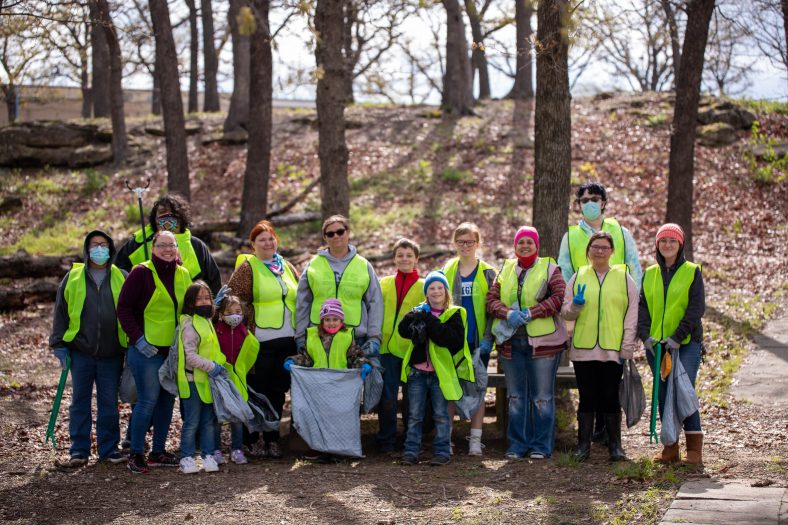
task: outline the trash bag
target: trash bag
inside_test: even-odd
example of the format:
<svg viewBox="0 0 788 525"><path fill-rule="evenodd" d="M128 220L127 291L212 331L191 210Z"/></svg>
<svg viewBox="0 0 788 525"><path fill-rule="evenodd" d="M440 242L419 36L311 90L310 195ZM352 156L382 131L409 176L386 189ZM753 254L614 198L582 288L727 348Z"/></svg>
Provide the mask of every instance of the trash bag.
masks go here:
<svg viewBox="0 0 788 525"><path fill-rule="evenodd" d="M625 414L627 428L631 428L639 422L645 409L646 403L645 393L639 372L633 360L629 358L624 365L623 379L619 386L619 400Z"/></svg>
<svg viewBox="0 0 788 525"><path fill-rule="evenodd" d="M684 420L699 409L698 399L679 357L678 350L673 350L673 368L666 381L666 392L665 403L661 421L660 439L664 445L671 445L677 442L681 433Z"/></svg>
<svg viewBox="0 0 788 525"><path fill-rule="evenodd" d="M493 323L492 333L495 339L496 344L500 345L511 338L517 330L509 324L507 320L501 320L501 322ZM519 301L515 300L509 308L513 310L519 309Z"/></svg>
<svg viewBox="0 0 788 525"><path fill-rule="evenodd" d="M267 397L262 394L255 392L252 388L247 386L248 398L247 403L253 414L253 418L245 422L245 424L249 432L271 432L278 431L280 427L280 416L275 410Z"/></svg>
<svg viewBox="0 0 788 525"><path fill-rule="evenodd" d="M699 410L699 402L695 390L683 365L678 358L677 353L673 368L676 397L676 411L677 415L682 422L687 418Z"/></svg>
<svg viewBox="0 0 788 525"><path fill-rule="evenodd" d="M376 408L379 403L382 396L384 383L382 374L383 370L378 357L371 357L369 362L373 370L369 373L364 381L363 396L363 409L364 413L369 413Z"/></svg>
<svg viewBox="0 0 788 525"><path fill-rule="evenodd" d="M124 366L121 374L119 386L119 398L121 402L126 403L133 404L137 402L137 390L133 375L125 357L124 359Z"/></svg>
<svg viewBox="0 0 788 525"><path fill-rule="evenodd" d="M178 354L177 347L174 352L171 348L167 357L159 369L158 372L159 381L162 388L173 395L179 398L179 392L177 382Z"/></svg>
<svg viewBox="0 0 788 525"><path fill-rule="evenodd" d="M214 410L219 423L245 423L253 419L254 415L248 404L243 398L241 394L229 378L229 374L224 370L221 374L214 378L209 378L209 384L213 401Z"/></svg>
<svg viewBox="0 0 788 525"><path fill-rule="evenodd" d="M458 415L463 419L469 420L484 402L488 380L488 375L487 370L481 358L480 348L476 348L473 352L472 357L472 361L474 369L475 382L471 382L460 379L460 384L463 394L461 398L454 402Z"/></svg>
<svg viewBox="0 0 788 525"><path fill-rule="evenodd" d="M313 450L331 454L354 457L362 457L359 410L361 402L362 384L359 369L341 369L307 368L294 365L291 368L291 394L293 427Z"/></svg>

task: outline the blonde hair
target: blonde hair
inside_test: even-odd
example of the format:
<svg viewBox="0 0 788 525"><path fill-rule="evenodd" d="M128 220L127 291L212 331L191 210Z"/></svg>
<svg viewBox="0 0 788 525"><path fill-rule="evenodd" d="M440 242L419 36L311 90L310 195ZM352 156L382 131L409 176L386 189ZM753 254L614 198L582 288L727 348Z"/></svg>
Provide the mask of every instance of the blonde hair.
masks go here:
<svg viewBox="0 0 788 525"><path fill-rule="evenodd" d="M478 244L482 244L481 235L479 227L475 224L470 222L463 222L454 230L452 238L452 242L456 242L457 237L461 235L473 234Z"/></svg>

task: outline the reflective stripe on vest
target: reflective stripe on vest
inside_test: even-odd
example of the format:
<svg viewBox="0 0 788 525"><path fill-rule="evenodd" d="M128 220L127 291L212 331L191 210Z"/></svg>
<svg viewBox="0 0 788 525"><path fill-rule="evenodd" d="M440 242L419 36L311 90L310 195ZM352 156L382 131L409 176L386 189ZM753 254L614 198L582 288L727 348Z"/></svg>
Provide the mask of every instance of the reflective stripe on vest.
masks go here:
<svg viewBox="0 0 788 525"><path fill-rule="evenodd" d="M666 292L659 265L650 266L645 272L643 284L643 290L651 318L650 336L658 340L663 340L673 335L684 317L689 301L689 294L690 288L695 278L696 269L700 268L700 265L685 261L679 267L671 279ZM680 344L687 344L690 340L692 334L688 334Z"/></svg>
<svg viewBox="0 0 788 525"><path fill-rule="evenodd" d="M382 342L380 350L381 354L390 353L402 359L412 345L412 341L399 335L398 326L403 316L413 308L425 300L423 289L423 279L418 279L407 292L398 310L397 305L396 276L386 276L380 280L384 307L384 315L382 329Z"/></svg>
<svg viewBox="0 0 788 525"><path fill-rule="evenodd" d="M175 234L175 236L182 265L189 273L192 280L202 272L202 271L191 241L191 233L188 228L182 233ZM147 239L148 245L148 261L152 252L152 245L151 241L154 233L150 225L146 225L144 232L145 236L143 240L143 230L138 230L134 235L134 240L141 245L128 257L133 266L146 261L143 243L144 239Z"/></svg>
<svg viewBox="0 0 788 525"><path fill-rule="evenodd" d="M180 315L184 296L191 283L191 279L188 271L180 266L176 266L174 278L174 292L177 303L177 307L173 303L172 298L161 281L152 262L146 261L139 263L148 269L152 274L155 286L154 291L144 311L144 331L145 339L154 346L168 347L173 343L175 335L176 321Z"/></svg>
<svg viewBox="0 0 788 525"><path fill-rule="evenodd" d="M333 336L327 357L316 325L307 329L306 350L313 362L313 368L347 369L347 352L353 342L353 330L346 328L340 330Z"/></svg>
<svg viewBox="0 0 788 525"><path fill-rule="evenodd" d="M572 267L572 271L576 273L580 267L590 264L586 255L587 247L590 237L577 225L569 226L567 238ZM601 230L610 233L613 239L614 251L610 258L609 262L612 265L625 263L626 247L622 228L615 218L606 218L603 222Z"/></svg>
<svg viewBox="0 0 788 525"><path fill-rule="evenodd" d="M281 284L279 279L257 256L250 254L240 254L236 261L236 269L244 262L248 262L252 271L252 299L255 315L255 326L262 329L281 329L284 323L285 307L290 311L291 326L295 329L295 312L298 281L288 264L284 263L284 270L281 276ZM283 298L282 282L287 290Z"/></svg>
<svg viewBox="0 0 788 525"><path fill-rule="evenodd" d="M61 339L66 342L72 342L81 328L81 316L86 298L87 274L84 263L73 263L64 291L64 296L67 306L69 318L69 327ZM125 279L121 270L114 265L110 265L110 283L115 309L117 310L118 298ZM117 327L118 341L123 348L128 347L128 338L118 320Z"/></svg>
<svg viewBox="0 0 788 525"><path fill-rule="evenodd" d="M343 271L338 284L334 272L325 256L321 255L315 256L310 263L307 272L308 282L313 295L310 316L310 322L314 325L318 325L320 321L319 315L321 307L326 299L335 298L340 300L344 314L344 321L347 326L354 327L359 326L361 321L363 297L370 285L370 279L367 260L356 254L349 262Z"/></svg>
<svg viewBox="0 0 788 525"><path fill-rule="evenodd" d="M550 258L539 257L526 276L522 288L521 295L518 301L520 309L529 308L539 303L535 297L542 289L546 289L549 278L549 266L551 262L555 265L555 261ZM500 298L503 304L510 308L517 298L518 278L516 271L518 259L506 259L497 280L500 285ZM533 319L525 325L527 335L531 337L538 337L553 334L556 330L556 324L553 317ZM494 326L504 320L496 319L492 322Z"/></svg>
<svg viewBox="0 0 788 525"><path fill-rule="evenodd" d="M620 351L623 338L624 326L624 320L628 307L627 271L625 265L613 265L606 274L601 285L593 266L588 265L579 268L573 290L576 295L579 285L586 284L584 296L586 302L576 321L573 337L573 346L577 349L592 349L598 345L604 350L613 351Z"/></svg>
<svg viewBox="0 0 788 525"><path fill-rule="evenodd" d="M474 308L474 316L476 320L476 325L477 333L475 339L477 344L482 340L486 327L487 316L486 311L485 302L488 289L488 284L484 272L491 269L495 271L495 267L484 261L479 260L476 275L472 287L472 301ZM449 284L449 293L453 294L455 284L454 280L458 272L459 262L459 258L453 258L448 261L443 269Z"/></svg>
<svg viewBox="0 0 788 525"><path fill-rule="evenodd" d="M463 395L459 380L462 379L467 381L474 382L475 378L472 365L472 357L467 342L467 337L463 337L463 350L454 355L446 348L439 346L430 340L428 348L429 357L439 381L439 385L446 400L453 401L459 400ZM439 317L440 322L444 323L459 310L461 314L463 325L467 327L467 314L464 308L457 306L449 306ZM411 369L410 360L413 349L412 344L404 357L401 375L401 381L406 383Z"/></svg>
<svg viewBox="0 0 788 525"><path fill-rule="evenodd" d="M192 325L200 339L197 354L204 358L222 365L228 372L230 378L237 387L241 384L232 367L226 360L225 356L221 351L217 336L212 323L207 319L197 315L191 316L183 315L179 318L181 327L185 318L191 318ZM179 397L183 399L189 399L191 394L186 373L185 352L183 344L182 335L179 330L178 341L178 362L177 377ZM208 373L196 367L192 372L195 385L202 402L208 404L212 403L212 396L210 388Z"/></svg>
<svg viewBox="0 0 788 525"><path fill-rule="evenodd" d="M236 383L244 400L248 400L247 373L254 367L259 351L259 342L254 335L248 333L245 337L233 368L240 385Z"/></svg>

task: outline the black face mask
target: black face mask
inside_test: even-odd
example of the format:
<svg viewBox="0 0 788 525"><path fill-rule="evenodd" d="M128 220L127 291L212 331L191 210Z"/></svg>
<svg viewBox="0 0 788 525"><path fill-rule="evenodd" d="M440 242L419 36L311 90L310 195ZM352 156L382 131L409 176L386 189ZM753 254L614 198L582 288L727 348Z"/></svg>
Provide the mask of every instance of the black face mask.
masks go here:
<svg viewBox="0 0 788 525"><path fill-rule="evenodd" d="M213 314L213 305L204 305L202 306L195 306L195 314L205 318L210 318Z"/></svg>

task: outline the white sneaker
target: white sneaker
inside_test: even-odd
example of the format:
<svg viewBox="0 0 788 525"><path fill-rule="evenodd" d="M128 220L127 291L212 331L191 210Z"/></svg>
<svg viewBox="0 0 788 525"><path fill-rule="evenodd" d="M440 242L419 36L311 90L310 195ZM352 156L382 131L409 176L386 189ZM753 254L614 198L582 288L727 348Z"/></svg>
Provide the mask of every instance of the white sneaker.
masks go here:
<svg viewBox="0 0 788 525"><path fill-rule="evenodd" d="M483 454L482 449L484 445L481 442L481 436L468 436L469 448L468 455L473 456L482 456Z"/></svg>
<svg viewBox="0 0 788 525"><path fill-rule="evenodd" d="M240 465L249 463L241 449L231 450L231 459L233 463Z"/></svg>
<svg viewBox="0 0 788 525"><path fill-rule="evenodd" d="M188 474L195 474L199 472L199 469L193 457L185 457L180 460L179 465L179 469L181 473Z"/></svg>
<svg viewBox="0 0 788 525"><path fill-rule="evenodd" d="M214 451L213 455L214 461L215 459L217 465L225 464L227 462L226 461L220 449L218 449Z"/></svg>
<svg viewBox="0 0 788 525"><path fill-rule="evenodd" d="M219 471L219 467L213 455L208 455L203 458L203 468L205 472L215 472Z"/></svg>

